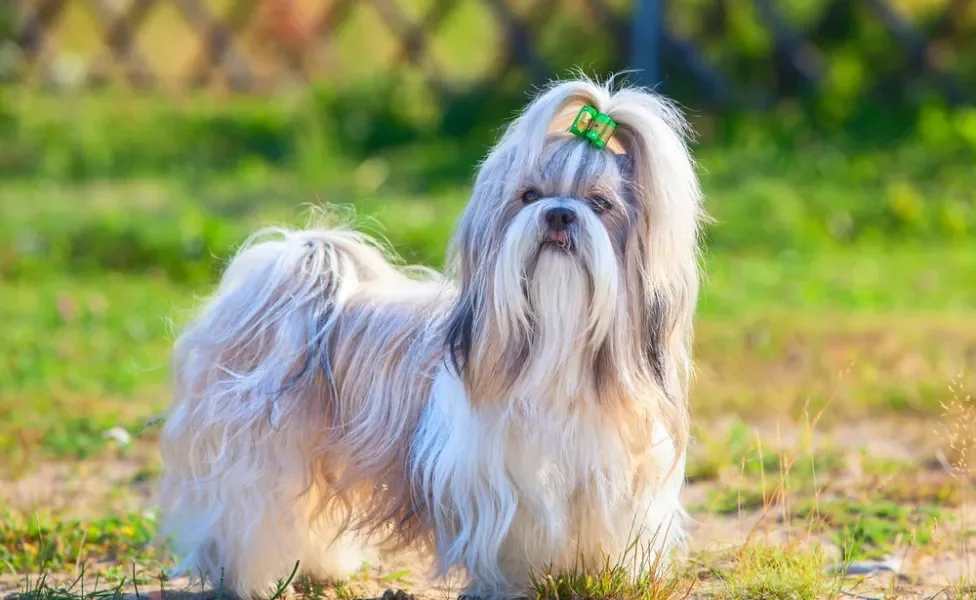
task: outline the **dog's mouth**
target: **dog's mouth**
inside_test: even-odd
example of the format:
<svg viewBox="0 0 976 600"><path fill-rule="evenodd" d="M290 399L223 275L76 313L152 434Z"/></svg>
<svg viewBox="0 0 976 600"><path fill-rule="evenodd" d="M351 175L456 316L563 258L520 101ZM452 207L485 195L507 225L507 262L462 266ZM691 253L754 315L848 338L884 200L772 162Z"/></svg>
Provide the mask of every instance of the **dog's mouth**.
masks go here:
<svg viewBox="0 0 976 600"><path fill-rule="evenodd" d="M539 245L544 249L550 249L569 252L575 250L575 244L573 238L567 230L549 230Z"/></svg>

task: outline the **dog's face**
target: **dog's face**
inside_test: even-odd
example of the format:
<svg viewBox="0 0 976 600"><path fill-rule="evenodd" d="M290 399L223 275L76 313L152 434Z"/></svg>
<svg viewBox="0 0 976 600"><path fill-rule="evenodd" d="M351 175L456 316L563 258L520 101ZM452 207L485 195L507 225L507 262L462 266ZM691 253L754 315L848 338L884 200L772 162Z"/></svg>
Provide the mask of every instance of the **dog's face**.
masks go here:
<svg viewBox="0 0 976 600"><path fill-rule="evenodd" d="M469 207L462 241L471 249L462 259L465 314L454 328L453 348L469 356L480 356L478 370L492 363L490 381L504 387L520 383L525 388L561 386L561 396L577 396L581 386L603 381L615 362L611 338L615 328L640 330L641 324L630 321L643 301L643 274L638 257L647 228L641 226L646 209L630 186L628 156L595 147L571 134L548 134L536 167L524 170L518 181L493 182L486 171ZM632 334L624 334L626 343L642 343ZM558 384L548 381L559 372Z"/></svg>
<svg viewBox="0 0 976 600"><path fill-rule="evenodd" d="M548 335L547 343L557 343L559 335L574 336L577 344L598 344L607 334L618 300L625 295L629 276L640 277L639 273L627 274L626 252L637 240L640 206L628 189L625 175L626 157L594 148L584 140L564 135L551 135L547 141L537 169L530 170L504 201L482 207L486 211L500 211L499 217L488 221L497 229L487 237L499 247L494 259L491 292L495 300L500 333L506 339L532 333L537 340ZM523 326L523 331L508 331L508 325Z"/></svg>
<svg viewBox="0 0 976 600"><path fill-rule="evenodd" d="M523 251L532 254L521 258L529 262L543 252L555 252L579 261L590 271L608 267L599 263L599 259L611 252L621 263L628 239L634 232L635 218L640 209L633 195L628 192L624 172L627 157L607 151L594 149L584 140L563 136L551 136L538 170L529 173L513 198L508 199L506 211L511 213L507 225L503 223L503 244L524 242ZM533 250L531 241L538 242ZM600 273L591 273L598 278Z"/></svg>
<svg viewBox="0 0 976 600"><path fill-rule="evenodd" d="M593 398L600 402L630 403L650 395L683 411L685 372L689 365L691 319L697 294L697 230L700 211L697 181L682 135L680 117L654 95L629 91L614 95L601 88L586 84L557 87L539 97L509 129L481 167L470 203L464 212L450 251L460 294L446 325L447 350L476 404L544 393L566 399ZM576 115L572 102L596 105L618 123L614 149L599 148L569 133L558 121Z"/></svg>

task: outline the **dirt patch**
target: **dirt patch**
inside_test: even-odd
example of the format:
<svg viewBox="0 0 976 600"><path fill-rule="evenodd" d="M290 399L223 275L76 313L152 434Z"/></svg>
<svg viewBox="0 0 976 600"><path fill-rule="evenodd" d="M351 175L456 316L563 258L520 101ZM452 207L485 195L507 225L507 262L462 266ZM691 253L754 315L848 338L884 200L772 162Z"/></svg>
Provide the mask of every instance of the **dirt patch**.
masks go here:
<svg viewBox="0 0 976 600"><path fill-rule="evenodd" d="M0 479L0 504L21 513L46 512L54 513L71 518L83 518L120 512L131 512L151 505L154 494L155 470L150 459L142 458L98 460L86 462L58 462L42 463L24 475L16 478Z"/></svg>
<svg viewBox="0 0 976 600"><path fill-rule="evenodd" d="M813 434L798 427L750 426L749 434L762 440L762 449L735 446L743 440L722 438L729 429L726 423L704 427L715 447L719 458L709 456L697 447L692 454L692 462L725 459L715 469L686 487L684 501L694 520L688 564L719 564L744 543L754 543L816 547L823 551L828 567L853 566L858 575L843 581L844 591L877 598L896 590L901 598L929 598L966 574L976 574L976 554L964 551L972 546L976 515L976 492L970 483L948 476L944 465L933 459L940 448L930 422L873 421L844 425ZM41 511L81 519L151 509L158 470L153 453L144 448L135 458L98 460L85 463L43 463L25 476L0 482L0 503L22 513ZM429 576L430 561L414 554L388 553L359 578L346 584L346 594L379 599L386 589L405 589L421 598L439 599L454 598L462 591L462 577L445 581ZM201 600L210 596L183 577L165 582L165 589L180 593L180 600ZM790 494L777 496L781 473L777 470L787 450L800 448L789 479ZM23 590L27 582L25 575L0 575L0 596ZM705 573L691 597L713 597L718 583ZM825 466L811 479L804 466L806 460L820 460ZM158 581L141 585L144 594L161 590ZM52 574L52 579L67 581L73 578L69 573ZM941 485L954 485L949 495L942 495ZM726 509L707 508L724 500ZM744 498L753 504L738 506Z"/></svg>

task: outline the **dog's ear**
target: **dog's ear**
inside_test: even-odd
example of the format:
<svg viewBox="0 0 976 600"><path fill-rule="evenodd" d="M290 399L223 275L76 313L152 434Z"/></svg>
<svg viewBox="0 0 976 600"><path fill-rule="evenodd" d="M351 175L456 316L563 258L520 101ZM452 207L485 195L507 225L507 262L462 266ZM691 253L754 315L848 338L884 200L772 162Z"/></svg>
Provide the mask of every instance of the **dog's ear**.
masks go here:
<svg viewBox="0 0 976 600"><path fill-rule="evenodd" d="M702 206L702 195L689 148L690 129L678 108L657 95L638 90L626 89L614 95L608 109L611 117L619 123L614 137L624 152L615 156L623 178L629 182L642 207L648 257L655 256L657 265L663 267L677 261L688 267L697 257L699 226L705 217ZM665 273L652 273L659 283Z"/></svg>
<svg viewBox="0 0 976 600"><path fill-rule="evenodd" d="M665 378L666 360L666 344L674 325L670 317L668 303L661 295L656 294L651 299L643 315L641 348L646 365L662 389L666 386Z"/></svg>
<svg viewBox="0 0 976 600"><path fill-rule="evenodd" d="M632 309L639 309L643 313L636 325L641 328L643 359L650 375L658 380L669 395L677 400L686 398L691 376L691 350L693 318L699 287L700 224L708 220L702 205L702 195L689 146L691 131L678 108L660 96L640 89L624 89L614 95L606 111L619 124L614 136L623 150L623 156L617 156L618 165L640 210L635 228L637 241L629 268L631 273L639 273L640 291L632 300Z"/></svg>
<svg viewBox="0 0 976 600"><path fill-rule="evenodd" d="M474 299L468 294L459 299L447 321L445 337L448 357L457 374L461 375L465 372L465 367L473 345L475 313Z"/></svg>

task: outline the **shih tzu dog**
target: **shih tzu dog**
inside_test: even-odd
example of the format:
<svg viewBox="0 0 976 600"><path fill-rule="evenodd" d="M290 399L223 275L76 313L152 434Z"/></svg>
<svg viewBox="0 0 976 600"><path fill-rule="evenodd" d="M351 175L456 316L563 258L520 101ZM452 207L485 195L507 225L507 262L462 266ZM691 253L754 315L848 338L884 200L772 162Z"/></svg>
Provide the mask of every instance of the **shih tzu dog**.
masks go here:
<svg viewBox="0 0 976 600"><path fill-rule="evenodd" d="M300 572L316 579L349 576L383 543L413 544L430 553L439 573L465 572L471 596L510 597L525 591L533 569L600 565L638 544L662 559L683 540L685 515L679 501L689 432L688 399L693 315L698 292L699 227L704 217L696 174L686 143L687 126L675 106L651 92L582 80L557 83L544 90L507 129L481 166L449 250L449 277L393 265L376 245L360 234L338 229L276 230L255 235L230 263L216 292L180 337L174 355L175 395L162 436L164 530L188 566L243 597L262 595L300 564Z"/></svg>

